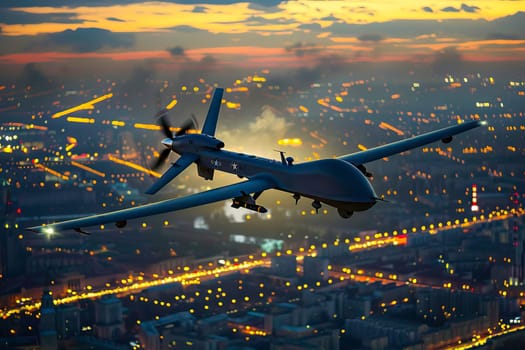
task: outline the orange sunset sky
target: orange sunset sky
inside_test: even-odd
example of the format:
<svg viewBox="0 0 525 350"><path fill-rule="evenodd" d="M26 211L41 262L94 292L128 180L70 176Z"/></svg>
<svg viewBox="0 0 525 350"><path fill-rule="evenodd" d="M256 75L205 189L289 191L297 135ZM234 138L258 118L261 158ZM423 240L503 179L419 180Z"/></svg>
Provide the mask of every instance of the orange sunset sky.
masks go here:
<svg viewBox="0 0 525 350"><path fill-rule="evenodd" d="M0 65L40 64L98 59L110 62L152 60L168 64L180 62L207 63L253 67L293 67L307 65L322 55L336 55L350 62L428 61L438 52L453 51L467 61L488 62L525 61L525 1L470 0L462 1L376 1L299 0L295 1L262 0L242 1L228 0L208 1L190 0L145 2L125 0L105 1L59 1L6 0L0 4Z"/></svg>

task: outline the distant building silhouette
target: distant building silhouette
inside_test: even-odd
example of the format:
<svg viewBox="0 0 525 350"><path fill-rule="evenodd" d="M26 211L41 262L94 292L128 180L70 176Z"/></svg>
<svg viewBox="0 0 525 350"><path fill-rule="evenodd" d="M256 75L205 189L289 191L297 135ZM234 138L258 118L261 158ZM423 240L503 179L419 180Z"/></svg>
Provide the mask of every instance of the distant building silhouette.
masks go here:
<svg viewBox="0 0 525 350"><path fill-rule="evenodd" d="M276 256L272 257L271 262L271 268L274 273L279 276L288 277L293 277L297 275L297 261L295 255L284 255L280 256Z"/></svg>
<svg viewBox="0 0 525 350"><path fill-rule="evenodd" d="M41 316L39 326L40 350L54 350L58 349L57 333L56 326L56 321L55 317L56 313L51 292L48 290L44 290L41 301L41 306L40 310Z"/></svg>
<svg viewBox="0 0 525 350"><path fill-rule="evenodd" d="M105 296L95 302L95 333L97 337L110 340L116 340L124 334L124 327L122 311L122 304L120 300L113 295Z"/></svg>

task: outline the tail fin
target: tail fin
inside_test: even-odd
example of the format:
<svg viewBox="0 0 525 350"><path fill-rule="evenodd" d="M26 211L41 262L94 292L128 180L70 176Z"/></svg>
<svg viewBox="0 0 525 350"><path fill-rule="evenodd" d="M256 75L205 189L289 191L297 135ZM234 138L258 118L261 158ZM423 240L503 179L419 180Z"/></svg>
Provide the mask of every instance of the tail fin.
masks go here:
<svg viewBox="0 0 525 350"><path fill-rule="evenodd" d="M222 100L224 89L222 88L216 88L214 92L206 118L201 132L202 133L210 136L214 136L218 119L219 112Z"/></svg>

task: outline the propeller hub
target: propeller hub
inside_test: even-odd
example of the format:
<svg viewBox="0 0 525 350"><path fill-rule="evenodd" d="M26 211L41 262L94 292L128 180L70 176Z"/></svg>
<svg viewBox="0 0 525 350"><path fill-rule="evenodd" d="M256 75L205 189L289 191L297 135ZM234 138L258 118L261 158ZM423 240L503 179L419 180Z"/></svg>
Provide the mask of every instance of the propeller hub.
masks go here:
<svg viewBox="0 0 525 350"><path fill-rule="evenodd" d="M161 141L161 142L166 148L170 148L171 150L173 143L173 139L169 138L166 138Z"/></svg>

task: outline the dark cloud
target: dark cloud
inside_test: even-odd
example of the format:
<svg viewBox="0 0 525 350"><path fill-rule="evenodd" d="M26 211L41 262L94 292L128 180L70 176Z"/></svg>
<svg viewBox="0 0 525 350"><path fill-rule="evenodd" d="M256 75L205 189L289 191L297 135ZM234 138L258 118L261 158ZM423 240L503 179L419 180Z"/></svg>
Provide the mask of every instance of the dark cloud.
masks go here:
<svg viewBox="0 0 525 350"><path fill-rule="evenodd" d="M222 69L223 67L222 63L214 56L208 54L204 56L199 60L194 61L190 60L181 63L177 80L183 82L193 82L203 77L210 81L219 76L223 74L227 76L231 74L231 70L226 69Z"/></svg>
<svg viewBox="0 0 525 350"><path fill-rule="evenodd" d="M193 13L206 13L207 11L207 7L201 6L195 6L192 10Z"/></svg>
<svg viewBox="0 0 525 350"><path fill-rule="evenodd" d="M172 48L168 48L167 51L173 56L184 56L185 54L184 48L183 48L180 46L176 46Z"/></svg>
<svg viewBox="0 0 525 350"><path fill-rule="evenodd" d="M146 62L135 67L131 68L131 72L127 75L128 79L123 82L119 87L120 94L129 96L136 101L139 97L147 104L151 103L158 98L156 89L154 88L152 84L147 84L147 82L156 79L156 72L153 66L150 62Z"/></svg>
<svg viewBox="0 0 525 350"><path fill-rule="evenodd" d="M463 67L463 59L460 52L458 51L456 47L447 47L442 50L436 51L433 59L432 66L434 73L441 75L453 73L457 73L461 71Z"/></svg>
<svg viewBox="0 0 525 350"><path fill-rule="evenodd" d="M322 29L321 25L317 23L306 23L298 26L299 29L315 31L321 31Z"/></svg>
<svg viewBox="0 0 525 350"><path fill-rule="evenodd" d="M296 43L285 47L285 51L292 53L296 56L298 57L302 57L306 55L316 54L320 51L320 47L319 46L312 43L308 43L298 42Z"/></svg>
<svg viewBox="0 0 525 350"><path fill-rule="evenodd" d="M459 39L484 39L491 33L503 33L511 35L521 35L525 21L525 12L517 12L516 14L504 17L491 21L480 19L475 20L469 19L425 20L396 20L385 22L374 22L366 24L359 24L339 22L335 22L323 30L333 33L334 36L354 37L370 33L382 33L386 34L390 37L405 38L413 38L427 34L435 34L439 36L450 37L455 37Z"/></svg>
<svg viewBox="0 0 525 350"><path fill-rule="evenodd" d="M316 57L314 67L303 67L296 70L287 72L285 76L278 76L274 78L276 83L282 86L297 85L295 86L305 87L313 83L323 79L330 81L336 76L340 77L341 73L348 70L349 65L345 57L337 55L324 55Z"/></svg>
<svg viewBox="0 0 525 350"><path fill-rule="evenodd" d="M48 35L48 40L51 44L59 46L67 47L76 52L91 52L99 50L102 48L112 48L131 47L134 43L134 35L127 33L114 33L105 29L93 28L79 28L75 30L68 30L61 32Z"/></svg>
<svg viewBox="0 0 525 350"><path fill-rule="evenodd" d="M50 79L35 63L27 63L23 68L20 75L19 80L26 88L37 89L41 87L48 86Z"/></svg>
<svg viewBox="0 0 525 350"><path fill-rule="evenodd" d="M384 38L382 35L378 34L362 34L357 37L358 40L366 42L379 42L385 39Z"/></svg>
<svg viewBox="0 0 525 350"><path fill-rule="evenodd" d="M76 14L71 12L56 13L46 14L30 13L23 11L17 11L6 8L0 8L0 22L6 24L12 25L13 24L27 24L50 23L64 23L73 24L84 23L84 21L80 19L76 18Z"/></svg>
<svg viewBox="0 0 525 350"><path fill-rule="evenodd" d="M115 17L109 17L105 19L107 20L117 22L127 22L123 20Z"/></svg>
<svg viewBox="0 0 525 350"><path fill-rule="evenodd" d="M444 12L460 12L461 10L452 6L447 6L449 7L442 8L441 11Z"/></svg>
<svg viewBox="0 0 525 350"><path fill-rule="evenodd" d="M249 3L248 8L254 10L261 11L267 13L274 13L282 11L278 6L282 1L266 1L264 2L268 4L272 4L271 6L252 2Z"/></svg>
<svg viewBox="0 0 525 350"><path fill-rule="evenodd" d="M268 19L264 17L260 16L250 16L245 21L241 21L243 22L250 26L267 25L288 24L295 23L295 20L291 19L282 18L282 17L274 19Z"/></svg>
<svg viewBox="0 0 525 350"><path fill-rule="evenodd" d="M470 6L464 3L462 3L461 8L464 12L473 13L474 13L480 10L480 8L476 6Z"/></svg>
<svg viewBox="0 0 525 350"><path fill-rule="evenodd" d="M339 21L340 19L334 16L332 15L334 14L329 14L331 15L321 18L321 20L326 21Z"/></svg>
<svg viewBox="0 0 525 350"><path fill-rule="evenodd" d="M425 12L432 13L434 12L432 8L427 6L426 6L421 9Z"/></svg>
<svg viewBox="0 0 525 350"><path fill-rule="evenodd" d="M217 66L218 61L216 58L211 55L206 55L200 60L200 64L201 64L207 67L214 67L216 64Z"/></svg>
<svg viewBox="0 0 525 350"><path fill-rule="evenodd" d="M238 3L248 3L251 5L263 8L270 8L278 6L278 5L285 0L164 0L164 2L173 3L192 5L213 4L217 4L226 5ZM13 7L70 7L72 5L70 0L51 0L47 1L31 0L2 0L0 3L0 7L8 8ZM74 6L108 6L108 0L80 0L74 2ZM142 3L144 0L113 0L110 4L127 4Z"/></svg>
<svg viewBox="0 0 525 350"><path fill-rule="evenodd" d="M188 33L197 32L203 31L204 30L188 25L178 25L180 26L176 26L168 28L166 29L170 29L175 31Z"/></svg>
<svg viewBox="0 0 525 350"><path fill-rule="evenodd" d="M214 23L225 24L233 24L244 23L249 26L270 25L286 24L290 24L295 23L295 20L291 19L287 19L282 17L273 19L269 19L262 16L249 16L249 17L243 20L238 21L222 22L216 22Z"/></svg>
<svg viewBox="0 0 525 350"><path fill-rule="evenodd" d="M490 40L521 40L524 38L522 37L524 36L515 34L499 33L489 33L486 38Z"/></svg>
<svg viewBox="0 0 525 350"><path fill-rule="evenodd" d="M525 23L525 12L519 11L514 14L509 16L503 17L494 21L493 32L510 33L523 33L523 23Z"/></svg>

